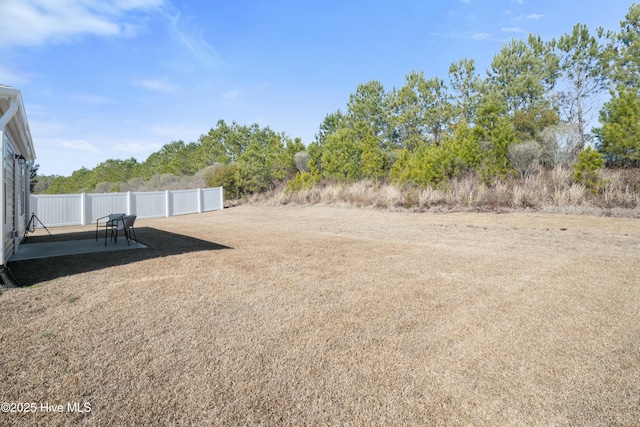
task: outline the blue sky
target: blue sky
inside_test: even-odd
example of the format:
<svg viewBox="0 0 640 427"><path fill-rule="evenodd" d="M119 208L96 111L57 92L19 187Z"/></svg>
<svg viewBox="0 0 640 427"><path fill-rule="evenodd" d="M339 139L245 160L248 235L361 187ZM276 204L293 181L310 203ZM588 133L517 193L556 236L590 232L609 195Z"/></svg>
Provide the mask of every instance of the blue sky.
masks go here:
<svg viewBox="0 0 640 427"><path fill-rule="evenodd" d="M387 90L402 87L405 75L413 70L423 70L426 77L446 78L450 63L463 58L473 58L482 74L505 42L534 33L546 40L560 37L580 21L593 30L599 26L617 31L632 1L556 0L496 0L370 1L331 0L315 1L123 0L0 0L0 83L21 89L42 174L68 175L82 167L92 168L108 158L135 158L142 161L165 144L176 140L195 141L221 119L246 125L256 123L311 143L325 114L343 109L359 83L378 79Z"/></svg>

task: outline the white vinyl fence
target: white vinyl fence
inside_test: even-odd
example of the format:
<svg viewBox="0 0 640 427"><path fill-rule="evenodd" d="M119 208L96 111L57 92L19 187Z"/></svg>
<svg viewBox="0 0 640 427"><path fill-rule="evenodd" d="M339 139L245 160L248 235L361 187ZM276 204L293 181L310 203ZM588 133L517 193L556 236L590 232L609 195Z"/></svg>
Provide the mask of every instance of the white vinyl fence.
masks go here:
<svg viewBox="0 0 640 427"><path fill-rule="evenodd" d="M30 195L30 214L34 213L46 227L52 227L76 225L84 225L93 223L99 218L114 213L124 213L128 215L135 215L139 218L166 217L185 214L198 213L223 209L223 187L213 188L174 191L146 192L106 193L95 194L89 193L57 195Z"/></svg>

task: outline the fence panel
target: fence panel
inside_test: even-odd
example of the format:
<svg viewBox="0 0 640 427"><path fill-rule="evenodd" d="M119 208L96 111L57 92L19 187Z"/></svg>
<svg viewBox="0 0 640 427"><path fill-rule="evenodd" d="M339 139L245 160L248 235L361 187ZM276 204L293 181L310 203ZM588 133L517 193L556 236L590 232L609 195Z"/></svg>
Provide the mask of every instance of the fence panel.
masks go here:
<svg viewBox="0 0 640 427"><path fill-rule="evenodd" d="M181 191L170 191L171 204L172 208L171 215L180 215L200 212L199 203L199 190L183 190Z"/></svg>
<svg viewBox="0 0 640 427"><path fill-rule="evenodd" d="M149 218L196 213L223 209L223 188L154 192L102 193L55 195L30 195L30 211L36 214L42 223L49 227L91 224L99 218L114 213L136 214L139 218Z"/></svg>
<svg viewBox="0 0 640 427"><path fill-rule="evenodd" d="M86 205L85 217L86 223L93 223L99 218L106 216L112 213L128 213L127 206L127 193L102 193L100 194L86 194L85 207Z"/></svg>
<svg viewBox="0 0 640 427"><path fill-rule="evenodd" d="M166 192L137 192L132 194L132 210L131 214L135 214L140 218L149 218L165 216L169 216L167 212Z"/></svg>
<svg viewBox="0 0 640 427"><path fill-rule="evenodd" d="M222 186L217 188L208 188L202 190L202 211L218 210L223 208L223 190Z"/></svg>
<svg viewBox="0 0 640 427"><path fill-rule="evenodd" d="M35 213L39 220L48 226L56 227L61 226L77 225L83 223L82 194L71 194L69 195L46 195L30 196L30 209L32 213Z"/></svg>

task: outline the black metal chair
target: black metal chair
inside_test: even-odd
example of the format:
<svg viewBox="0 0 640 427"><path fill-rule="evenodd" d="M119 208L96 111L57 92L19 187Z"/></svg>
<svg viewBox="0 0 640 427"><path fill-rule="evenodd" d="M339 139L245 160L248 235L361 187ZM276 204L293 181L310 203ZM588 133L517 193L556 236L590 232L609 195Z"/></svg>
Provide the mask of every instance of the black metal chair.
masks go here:
<svg viewBox="0 0 640 427"><path fill-rule="evenodd" d="M127 215L120 218L116 219L116 225L111 232L115 242L117 243L117 236L119 231L123 231L125 237L129 246L130 244L130 240L134 240L137 244L137 239L135 233L134 224L137 217L136 215Z"/></svg>
<svg viewBox="0 0 640 427"><path fill-rule="evenodd" d="M120 219L127 215L123 213L113 213L106 216L98 218L96 222L96 242L98 239L98 233L100 228L105 228L105 247L107 244L107 238L109 231L113 232L113 230L117 225L119 219Z"/></svg>

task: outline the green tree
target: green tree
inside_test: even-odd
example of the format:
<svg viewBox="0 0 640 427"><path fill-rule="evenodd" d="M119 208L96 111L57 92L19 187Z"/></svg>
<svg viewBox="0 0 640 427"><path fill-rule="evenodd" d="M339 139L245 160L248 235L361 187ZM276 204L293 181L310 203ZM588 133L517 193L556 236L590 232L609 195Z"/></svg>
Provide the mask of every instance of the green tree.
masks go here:
<svg viewBox="0 0 640 427"><path fill-rule="evenodd" d="M390 129L390 119L388 105L387 95L382 84L378 81L370 81L366 83L358 85L356 92L350 95L347 105L346 125L356 131L358 138L362 138L367 135L372 134L378 141L381 146L387 145L387 140Z"/></svg>
<svg viewBox="0 0 640 427"><path fill-rule="evenodd" d="M240 194L261 192L272 188L278 183L295 174L296 170L294 158L296 151L303 147L299 139L291 140L283 134L278 134L267 128L261 129L255 124L251 129L250 142L245 151L239 156L236 174L236 180Z"/></svg>
<svg viewBox="0 0 640 427"><path fill-rule="evenodd" d="M405 76L406 84L399 90L392 95L392 109L393 113L391 121L394 129L395 145L412 151L422 143L426 138L426 119L425 115L427 106L422 92L426 90L426 82L423 72L416 72L414 71Z"/></svg>
<svg viewBox="0 0 640 427"><path fill-rule="evenodd" d="M591 147L588 147L580 153L578 160L573 167L573 176L576 182L583 184L593 191L598 191L602 183L599 173L600 169L604 166L605 162L603 155L596 151L591 149Z"/></svg>
<svg viewBox="0 0 640 427"><path fill-rule="evenodd" d="M83 166L82 168L75 171L68 177L59 177L53 180L50 186L45 193L52 194L71 194L85 192L94 187L90 185L96 186L92 178L92 172Z"/></svg>
<svg viewBox="0 0 640 427"><path fill-rule="evenodd" d="M541 131L547 125L557 122L557 117L551 106L549 95L556 82L560 69L558 56L553 52L553 43L544 43L539 36L530 35L527 42L513 39L510 43L506 44L498 54L494 56L489 74L490 82L494 91L502 96L506 104L508 113L514 120L515 131L520 139L534 139L537 132ZM548 120L554 116L556 120Z"/></svg>
<svg viewBox="0 0 640 427"><path fill-rule="evenodd" d="M362 175L361 163L362 147L357 138L357 134L355 130L346 128L347 129L340 129L327 137L325 144L322 150L322 157L321 161L323 170L323 177L330 179L334 179L343 182L351 182L360 179Z"/></svg>
<svg viewBox="0 0 640 427"><path fill-rule="evenodd" d="M452 165L445 145L439 145L421 144L412 152L405 149L400 151L396 162L391 169L390 175L393 180L399 184L406 183L423 187L427 187L439 184L447 179L448 166Z"/></svg>
<svg viewBox="0 0 640 427"><path fill-rule="evenodd" d="M425 79L423 72L413 71L406 76L406 84L394 96L392 105L394 114L392 121L398 146L412 150L424 142L439 145L442 141L450 124L453 113L453 108L450 102L446 87L443 80L437 78Z"/></svg>
<svg viewBox="0 0 640 427"><path fill-rule="evenodd" d="M224 143L232 130L223 120L219 120L215 128L211 128L208 133L200 136L198 140L198 144L193 154L192 162L195 166L195 170L199 170L207 166L218 163L223 164L227 164L232 161L231 154Z"/></svg>
<svg viewBox="0 0 640 427"><path fill-rule="evenodd" d="M168 174L183 175L187 169L185 158L190 150L196 148L192 143L188 146L181 140L177 140L165 145L158 151L151 154L140 167L140 176L147 178L155 175Z"/></svg>
<svg viewBox="0 0 640 427"><path fill-rule="evenodd" d="M322 173L322 161L323 147L317 142L315 141L308 145L307 150L310 158L309 160L309 164L313 164L314 167L318 170L321 175Z"/></svg>
<svg viewBox="0 0 640 427"><path fill-rule="evenodd" d="M573 28L572 32L561 36L555 45L560 52L560 64L564 79L569 87L567 93L563 95L566 121L570 123L576 123L578 128L580 142L576 149L581 152L587 142L587 128L591 118L591 114L596 107L597 103L594 99L604 87L605 79L605 74L603 66L603 57L604 47L590 32L586 25L578 23Z"/></svg>
<svg viewBox="0 0 640 427"><path fill-rule="evenodd" d="M236 176L237 168L237 164L218 164L207 174L205 176L205 184L209 187L223 187L224 197L227 200L239 198L239 191Z"/></svg>
<svg viewBox="0 0 640 427"><path fill-rule="evenodd" d="M93 189L99 183L117 183L124 182L135 176L139 164L135 158L131 158L127 160L113 159L109 159L97 165L91 172L91 177L88 183L88 189Z"/></svg>
<svg viewBox="0 0 640 427"><path fill-rule="evenodd" d="M66 183L69 178L62 176L56 176L50 183L48 187L42 193L49 194L65 194L66 192L65 187L66 189Z"/></svg>
<svg viewBox="0 0 640 427"><path fill-rule="evenodd" d="M475 63L473 59L463 59L459 61L452 63L449 68L450 86L453 92L452 100L456 101L455 106L455 113L458 118L470 124L474 122L477 108L480 102L483 83L482 79L475 72Z"/></svg>
<svg viewBox="0 0 640 427"><path fill-rule="evenodd" d="M38 175L33 188L31 191L35 194L46 193L48 189L51 185L53 181L60 177L56 175Z"/></svg>
<svg viewBox="0 0 640 427"><path fill-rule="evenodd" d="M605 104L600 113L600 121L602 126L594 131L599 141L598 147L610 163L620 165L640 166L640 96L637 89L627 88L621 85L617 92L613 92L611 100Z"/></svg>
<svg viewBox="0 0 640 427"><path fill-rule="evenodd" d="M604 53L605 59L609 67L609 75L617 85L622 85L628 88L636 88L640 87L640 4L634 2L630 7L624 19L620 24L621 27L619 33L608 33L610 40L610 44Z"/></svg>
<svg viewBox="0 0 640 427"><path fill-rule="evenodd" d="M366 178L379 179L383 178L386 174L385 167L385 157L383 152L379 146L376 139L372 134L364 138L361 142L362 149L361 156L361 164L362 176Z"/></svg>
<svg viewBox="0 0 640 427"><path fill-rule="evenodd" d="M470 169L477 169L480 165L482 161L482 152L477 135L464 119L455 126L453 134L446 139L444 145L448 148L450 157L453 162L451 166L450 175L458 175Z"/></svg>
<svg viewBox="0 0 640 427"><path fill-rule="evenodd" d="M508 157L508 150L511 145L519 142L514 129L513 124L508 117L498 115L490 119L482 126L477 126L474 130L480 142L482 149L482 159L480 168L484 181L488 182L495 177L505 177L510 169L510 163ZM482 117L483 121L488 119Z"/></svg>
<svg viewBox="0 0 640 427"><path fill-rule="evenodd" d="M30 192L33 192L38 182L38 175L37 173L39 169L39 164L36 164L30 167Z"/></svg>
<svg viewBox="0 0 640 427"><path fill-rule="evenodd" d="M334 133L339 129L343 128L347 126L344 114L338 109L336 112L326 115L323 121L320 126L319 131L315 136L316 141L319 146L323 146L328 136Z"/></svg>
<svg viewBox="0 0 640 427"><path fill-rule="evenodd" d="M240 194L249 193L255 193L262 192L268 189L271 184L271 177L269 163L269 158L261 147L257 142L252 142L238 159L236 174L236 180Z"/></svg>
<svg viewBox="0 0 640 427"><path fill-rule="evenodd" d="M536 57L530 46L525 41L512 39L510 43L504 45L500 52L494 56L489 73L491 83L497 88L497 92L504 98L510 115L513 116L518 110L529 109L541 102L546 92L546 88L541 78L543 74L544 63L541 59Z"/></svg>

